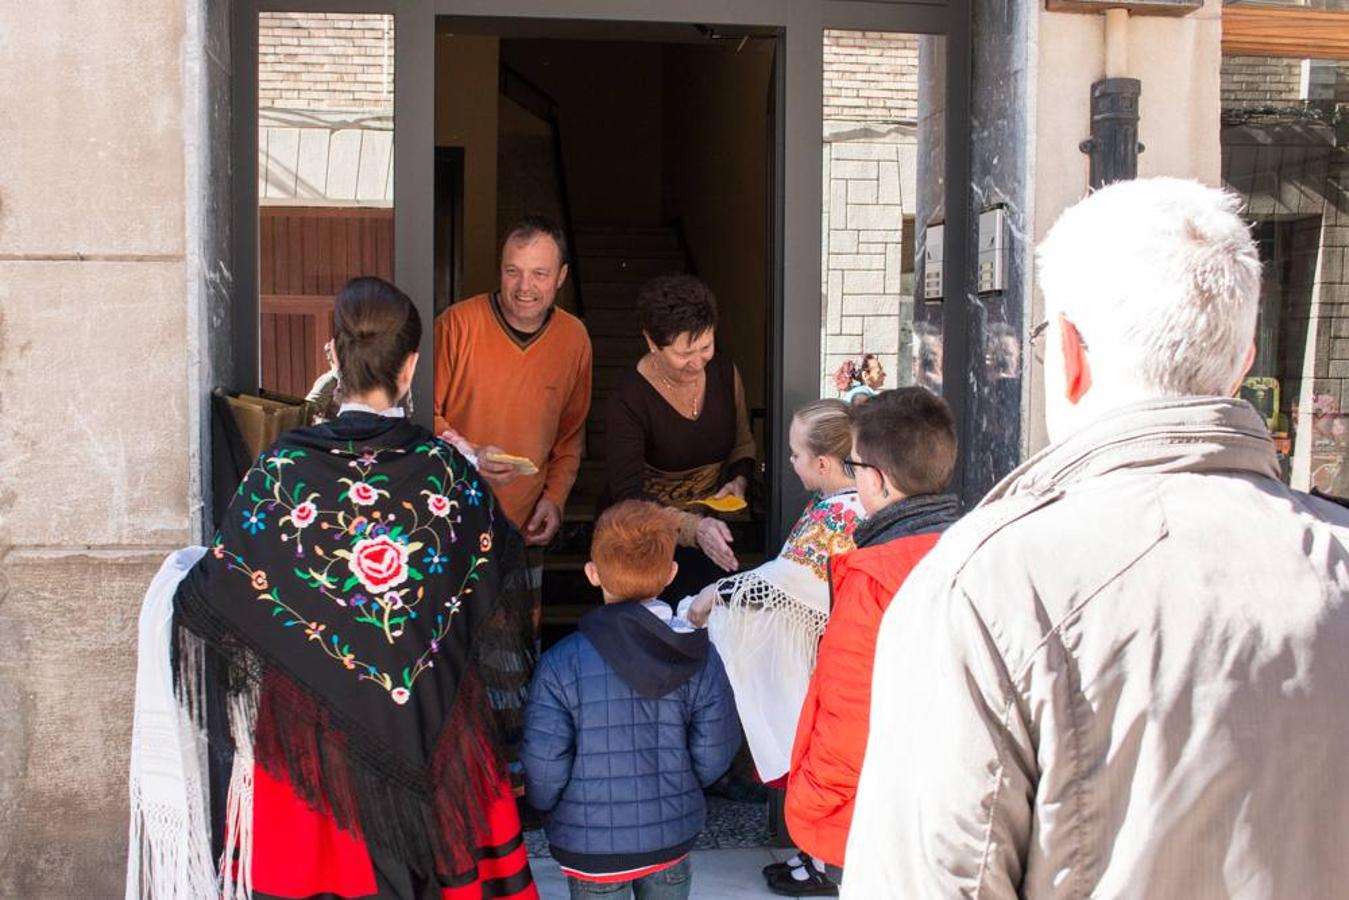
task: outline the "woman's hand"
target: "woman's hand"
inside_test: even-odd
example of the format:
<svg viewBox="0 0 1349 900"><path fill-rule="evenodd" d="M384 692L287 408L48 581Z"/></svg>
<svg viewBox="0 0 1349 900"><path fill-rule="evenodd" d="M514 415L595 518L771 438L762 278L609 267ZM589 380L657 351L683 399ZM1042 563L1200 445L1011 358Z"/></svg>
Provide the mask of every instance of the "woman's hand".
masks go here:
<svg viewBox="0 0 1349 900"><path fill-rule="evenodd" d="M730 545L734 541L729 528L723 521L710 517L704 517L699 522L696 529L696 539L698 545L712 562L727 572L735 572L739 566L738 561Z"/></svg>
<svg viewBox="0 0 1349 900"><path fill-rule="evenodd" d="M689 623L699 628L705 627L718 598L718 591L715 583L704 588L689 607L686 612L686 618Z"/></svg>
<svg viewBox="0 0 1349 900"><path fill-rule="evenodd" d="M722 486L720 490L714 495L714 499L730 496L733 496L743 500L747 499L748 481L745 476L741 475L732 479Z"/></svg>

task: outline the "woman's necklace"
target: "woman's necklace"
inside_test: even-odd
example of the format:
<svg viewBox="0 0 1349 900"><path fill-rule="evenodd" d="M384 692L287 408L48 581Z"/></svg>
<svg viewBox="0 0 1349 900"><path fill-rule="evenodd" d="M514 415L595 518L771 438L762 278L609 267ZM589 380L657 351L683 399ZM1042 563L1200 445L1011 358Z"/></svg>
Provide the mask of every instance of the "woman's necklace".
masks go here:
<svg viewBox="0 0 1349 900"><path fill-rule="evenodd" d="M686 392L687 386L682 387L666 375L661 369L657 362L652 367L653 371L669 393L674 398L679 399L681 394ZM697 419L699 415L699 407L701 388L696 379L691 383L695 390L690 400L691 410L688 417L692 419Z"/></svg>

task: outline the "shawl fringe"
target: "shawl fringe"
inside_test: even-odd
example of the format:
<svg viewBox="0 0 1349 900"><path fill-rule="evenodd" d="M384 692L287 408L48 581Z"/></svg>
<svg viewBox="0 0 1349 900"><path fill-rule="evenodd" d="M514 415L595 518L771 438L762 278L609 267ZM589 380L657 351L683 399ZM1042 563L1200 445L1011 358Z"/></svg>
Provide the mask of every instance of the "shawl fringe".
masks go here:
<svg viewBox="0 0 1349 900"><path fill-rule="evenodd" d="M795 659L806 660L810 671L814 668L819 642L828 623L828 614L807 605L770 582L750 571L719 582L719 603L715 609L714 636L717 641L736 648L738 652L753 655L767 650L768 627L775 633L783 627L790 635ZM771 667L773 660L760 660ZM774 613L768 618L764 613Z"/></svg>

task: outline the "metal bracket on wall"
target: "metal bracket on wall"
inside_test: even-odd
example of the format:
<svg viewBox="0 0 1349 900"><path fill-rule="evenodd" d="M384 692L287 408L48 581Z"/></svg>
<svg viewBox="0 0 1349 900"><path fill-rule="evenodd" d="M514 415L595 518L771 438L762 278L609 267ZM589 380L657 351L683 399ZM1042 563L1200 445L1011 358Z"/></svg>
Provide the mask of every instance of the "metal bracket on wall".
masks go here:
<svg viewBox="0 0 1349 900"><path fill-rule="evenodd" d="M1090 156L1090 187L1096 189L1116 181L1132 179L1137 175L1138 155L1146 149L1138 140L1140 80L1132 78L1106 78L1094 83L1091 88L1091 137L1078 144L1080 151Z"/></svg>

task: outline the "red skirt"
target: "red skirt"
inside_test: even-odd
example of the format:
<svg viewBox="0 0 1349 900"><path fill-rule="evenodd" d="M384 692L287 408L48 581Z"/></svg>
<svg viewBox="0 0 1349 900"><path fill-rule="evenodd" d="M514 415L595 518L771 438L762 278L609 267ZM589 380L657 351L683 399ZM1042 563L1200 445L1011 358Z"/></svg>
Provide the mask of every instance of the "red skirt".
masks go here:
<svg viewBox="0 0 1349 900"><path fill-rule="evenodd" d="M539 894L532 880L515 802L507 779L501 778L496 796L484 798L490 845L478 848L476 867L445 882L433 883L391 860L371 853L360 835L339 829L331 819L315 811L298 797L288 782L254 767L252 877L256 900L363 900L367 898L397 898L401 900L537 900Z"/></svg>

